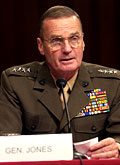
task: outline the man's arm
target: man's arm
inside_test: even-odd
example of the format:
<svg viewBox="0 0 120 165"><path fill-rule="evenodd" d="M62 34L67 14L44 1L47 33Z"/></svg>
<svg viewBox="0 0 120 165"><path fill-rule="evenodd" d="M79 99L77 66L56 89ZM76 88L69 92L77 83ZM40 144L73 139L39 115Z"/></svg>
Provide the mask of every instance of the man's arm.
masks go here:
<svg viewBox="0 0 120 165"><path fill-rule="evenodd" d="M119 157L120 141L119 129L120 121L119 123L120 119L119 117L120 111L120 85L118 85L118 88L115 96L111 106L111 112L108 118L108 123L110 123L106 126L105 126L108 133L108 138L106 138L100 141L96 144L90 147L89 152L87 153L91 158L96 159L117 158Z"/></svg>
<svg viewBox="0 0 120 165"><path fill-rule="evenodd" d="M0 135L8 133L18 133L20 134L22 130L22 122L21 118L22 114L21 115L20 107L18 101L18 99L15 94L12 88L11 84L5 71L2 74L1 78L1 82L0 97Z"/></svg>

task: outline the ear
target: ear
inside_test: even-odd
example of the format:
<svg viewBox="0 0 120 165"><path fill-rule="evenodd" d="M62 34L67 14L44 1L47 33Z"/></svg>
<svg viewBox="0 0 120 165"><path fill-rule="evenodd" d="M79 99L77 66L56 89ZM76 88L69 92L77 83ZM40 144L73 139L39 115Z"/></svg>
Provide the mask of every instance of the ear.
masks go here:
<svg viewBox="0 0 120 165"><path fill-rule="evenodd" d="M37 40L38 49L41 55L44 55L44 52L43 43L41 39L41 38L38 37Z"/></svg>
<svg viewBox="0 0 120 165"><path fill-rule="evenodd" d="M83 52L85 49L85 42L83 40Z"/></svg>

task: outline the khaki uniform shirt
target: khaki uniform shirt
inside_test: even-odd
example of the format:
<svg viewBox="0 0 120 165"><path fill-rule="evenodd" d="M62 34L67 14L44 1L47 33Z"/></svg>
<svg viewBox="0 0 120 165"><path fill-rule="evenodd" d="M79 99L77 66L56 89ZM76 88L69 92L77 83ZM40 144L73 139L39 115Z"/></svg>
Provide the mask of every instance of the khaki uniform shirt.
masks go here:
<svg viewBox="0 0 120 165"><path fill-rule="evenodd" d="M61 133L68 132L68 128L66 114L63 110L57 89L53 79L50 73L46 63L33 62L25 65L17 66L8 69L3 72L1 78L0 105L0 134L9 133L32 134L40 134ZM103 139L107 137L111 137L115 138L117 142L120 142L120 72L117 70L97 65L82 62L75 82L69 97L68 104L68 108L70 113L71 127L74 142L78 142L96 137L99 137L99 140ZM99 108L94 107L93 109L93 105L95 105ZM95 100L96 97L99 100Z"/></svg>

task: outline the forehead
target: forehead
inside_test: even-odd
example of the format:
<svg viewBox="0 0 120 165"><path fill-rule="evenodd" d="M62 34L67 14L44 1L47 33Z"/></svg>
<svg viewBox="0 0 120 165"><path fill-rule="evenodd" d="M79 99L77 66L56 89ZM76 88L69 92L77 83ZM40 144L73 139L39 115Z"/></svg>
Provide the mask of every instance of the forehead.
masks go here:
<svg viewBox="0 0 120 165"><path fill-rule="evenodd" d="M81 25L79 20L76 16L72 16L70 17L65 17L54 19L48 18L44 20L43 25L43 35L47 37L48 36L54 35L61 36L66 36L70 34L78 32L81 33L82 31Z"/></svg>

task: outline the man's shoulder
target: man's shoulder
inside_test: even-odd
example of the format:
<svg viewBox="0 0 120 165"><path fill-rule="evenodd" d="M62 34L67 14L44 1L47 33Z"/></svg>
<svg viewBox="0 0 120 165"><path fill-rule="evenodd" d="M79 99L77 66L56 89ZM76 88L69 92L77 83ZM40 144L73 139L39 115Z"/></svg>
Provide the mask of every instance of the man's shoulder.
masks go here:
<svg viewBox="0 0 120 165"><path fill-rule="evenodd" d="M82 64L87 70L91 78L92 77L107 77L120 79L120 71L117 69L112 68L96 64L89 63L85 62L82 63Z"/></svg>
<svg viewBox="0 0 120 165"><path fill-rule="evenodd" d="M4 71L2 72L5 73L8 75L6 76L25 76L26 77L27 76L36 77L38 73L41 68L45 63L44 62L40 62L34 61L36 62L26 63L27 64L18 65L8 68Z"/></svg>

